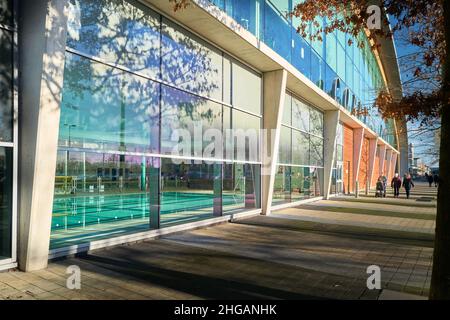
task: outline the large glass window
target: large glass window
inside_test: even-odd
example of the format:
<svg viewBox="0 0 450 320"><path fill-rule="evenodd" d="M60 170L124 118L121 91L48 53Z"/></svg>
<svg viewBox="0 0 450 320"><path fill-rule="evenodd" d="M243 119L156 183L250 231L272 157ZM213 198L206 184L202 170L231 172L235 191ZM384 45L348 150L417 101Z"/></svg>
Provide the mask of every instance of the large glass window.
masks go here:
<svg viewBox="0 0 450 320"><path fill-rule="evenodd" d="M275 180L274 185L273 198L272 202L274 205L278 204L287 203L291 202L291 185L290 187L291 179L291 168L288 166L278 166L276 170Z"/></svg>
<svg viewBox="0 0 450 320"><path fill-rule="evenodd" d="M290 94L286 93L285 101L288 101L285 106L285 113L283 117L283 125L281 127L278 163L277 172L275 178L273 202L274 205L293 202L308 198L322 195L323 171L323 113L296 98ZM291 110L292 124L287 123L286 107Z"/></svg>
<svg viewBox="0 0 450 320"><path fill-rule="evenodd" d="M310 164L310 147L309 143L310 137L308 134L294 130L292 130L292 152L293 156L292 161L293 164L302 165L306 165L306 166Z"/></svg>
<svg viewBox="0 0 450 320"><path fill-rule="evenodd" d="M292 161L292 139L291 134L292 130L290 128L283 126L281 126L280 138L279 149L279 155L278 162L281 163L286 164L290 164Z"/></svg>
<svg viewBox="0 0 450 320"><path fill-rule="evenodd" d="M205 42L168 20L163 18L162 33L162 79L180 88L199 94L219 100L222 100L222 53Z"/></svg>
<svg viewBox="0 0 450 320"><path fill-rule="evenodd" d="M141 156L134 156L106 153L95 153L74 151L70 149L64 150L60 149L58 153L53 211L51 244L53 248L65 246L91 239L107 238L117 234L148 230L150 225L151 192L158 195L158 189L152 185L152 159Z"/></svg>
<svg viewBox="0 0 450 320"><path fill-rule="evenodd" d="M308 182L310 175L310 167L292 167L291 170L291 195L290 195L292 202L298 201L304 199L309 196L309 182Z"/></svg>
<svg viewBox="0 0 450 320"><path fill-rule="evenodd" d="M184 222L190 222L211 217L214 215L214 179L215 177L214 164L208 164L204 163L198 164L192 164L187 161L182 161L178 164L174 163L171 159L162 159L161 172L161 225Z"/></svg>
<svg viewBox="0 0 450 320"><path fill-rule="evenodd" d="M0 141L5 142L12 142L13 138L13 64L13 33L4 29L0 28Z"/></svg>
<svg viewBox="0 0 450 320"><path fill-rule="evenodd" d="M64 77L64 85L61 109L59 142L60 146L74 147L101 150L107 150L137 152L159 152L159 98L159 84L123 71L100 64L67 52Z"/></svg>
<svg viewBox="0 0 450 320"><path fill-rule="evenodd" d="M260 208L261 204L260 193L260 166L251 164L233 163L235 164L224 164L223 185L223 193L222 200L224 213L230 213L238 211Z"/></svg>
<svg viewBox="0 0 450 320"><path fill-rule="evenodd" d="M261 102L262 82L261 77L242 65L233 62L232 67L232 102L233 106L240 108L255 114L260 115L261 113Z"/></svg>
<svg viewBox="0 0 450 320"><path fill-rule="evenodd" d="M299 100L294 98L293 100L292 109L292 126L296 128L305 132L309 132L310 130L310 108L304 103Z"/></svg>
<svg viewBox="0 0 450 320"><path fill-rule="evenodd" d="M323 113L322 113L316 109L312 108L310 108L310 132L315 135L322 137L323 137Z"/></svg>
<svg viewBox="0 0 450 320"><path fill-rule="evenodd" d="M14 128L16 124L14 120L14 85L15 81L14 76L15 72L14 57L14 38L15 34L13 16L13 2L9 0L0 0L0 142L2 145L0 147L0 264L5 263L16 262L11 260L15 258L15 252L13 251L16 231L13 227L16 216L13 210L13 198L15 183L13 174L16 163L14 161L14 149L17 142L14 136Z"/></svg>
<svg viewBox="0 0 450 320"><path fill-rule="evenodd" d="M262 81L261 76L176 24L132 0L103 0L93 3L87 0L70 0L68 39L62 98L51 239L51 248L61 247L181 223L185 223L239 211L261 208L260 190L261 170L260 155L261 99ZM227 128L235 130L230 138L226 134ZM230 154L222 152L231 144Z"/></svg>
<svg viewBox="0 0 450 320"><path fill-rule="evenodd" d="M205 132L209 129L216 129L218 133L222 133L222 106L209 100L192 95L180 90L165 86L162 86L162 93L161 124L161 150L163 154L177 154L175 155L202 157L205 147L212 141L205 139ZM214 156L222 158L222 150L214 150ZM191 140L185 141L187 139Z"/></svg>
<svg viewBox="0 0 450 320"><path fill-rule="evenodd" d="M286 125L291 126L292 122L292 96L288 94L286 94L285 97L285 99L283 111L282 123Z"/></svg>
<svg viewBox="0 0 450 320"><path fill-rule="evenodd" d="M322 167L323 165L323 140L324 139L313 136L311 136L310 139L310 161L311 165L316 166Z"/></svg>
<svg viewBox="0 0 450 320"><path fill-rule="evenodd" d="M261 118L238 110L233 110L232 115L233 137L231 137L235 153L234 159L241 161L247 161L260 162L260 138Z"/></svg>
<svg viewBox="0 0 450 320"><path fill-rule="evenodd" d="M12 188L13 184L12 177L13 167L12 169L13 159L12 148L0 147L0 260L11 257L12 253Z"/></svg>
<svg viewBox="0 0 450 320"><path fill-rule="evenodd" d="M71 0L69 9L67 45L71 48L89 55L97 57L106 62L125 67L152 77L159 77L160 40L159 29L159 17L152 11L136 1L110 0L84 1Z"/></svg>

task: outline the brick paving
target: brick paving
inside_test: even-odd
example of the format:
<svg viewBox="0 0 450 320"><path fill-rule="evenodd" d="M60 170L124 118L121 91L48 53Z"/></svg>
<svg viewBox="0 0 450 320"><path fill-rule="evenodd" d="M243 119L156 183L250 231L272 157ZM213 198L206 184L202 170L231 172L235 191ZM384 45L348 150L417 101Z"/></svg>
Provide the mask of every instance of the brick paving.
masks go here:
<svg viewBox="0 0 450 320"><path fill-rule="evenodd" d="M431 273L435 201L416 201L422 197L434 197L433 191L419 185L415 190L417 195L410 200L402 199L363 197L358 199L343 197L278 211L269 217L262 216L166 236L160 239L115 247L91 252L87 254L52 262L47 269L29 273L15 271L0 273L0 299L220 299L373 299L395 297L408 299L426 297L428 293ZM366 267L373 264L381 267L382 290L368 290L366 286ZM66 267L77 264L81 269L81 290L69 290L66 286Z"/></svg>

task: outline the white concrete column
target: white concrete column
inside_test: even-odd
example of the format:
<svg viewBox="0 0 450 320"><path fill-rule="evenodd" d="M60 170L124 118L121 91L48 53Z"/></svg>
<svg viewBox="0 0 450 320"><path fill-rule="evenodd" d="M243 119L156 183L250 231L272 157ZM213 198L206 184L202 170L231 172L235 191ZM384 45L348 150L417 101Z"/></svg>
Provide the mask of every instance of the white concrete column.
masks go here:
<svg viewBox="0 0 450 320"><path fill-rule="evenodd" d="M375 170L376 155L378 140L378 138L374 138L369 140L369 170L368 174L369 182L369 190L372 186L373 177Z"/></svg>
<svg viewBox="0 0 450 320"><path fill-rule="evenodd" d="M67 0L42 0L24 1L20 7L21 26L19 30L20 52L20 71L21 102L19 106L19 146L19 221L18 260L20 269L26 271L38 270L46 267L48 258L52 212L59 126L61 93L63 84L67 21Z"/></svg>
<svg viewBox="0 0 450 320"><path fill-rule="evenodd" d="M356 183L358 182L359 176L360 167L362 151L364 140L364 128L358 128L353 130L354 141L353 160L353 172L355 191L356 193Z"/></svg>
<svg viewBox="0 0 450 320"><path fill-rule="evenodd" d="M263 129L265 129L262 140L263 140L262 147L263 154L262 159L262 214L266 215L270 215L272 201L278 155L282 117L283 113L286 88L287 74L286 70L278 70L264 73L263 78L263 85L264 89L263 96Z"/></svg>
<svg viewBox="0 0 450 320"><path fill-rule="evenodd" d="M409 162L408 158L409 152L409 147L407 126L407 122L405 118L395 121L397 129L398 144L397 149L400 153L399 158L400 156L399 163L399 173L401 176L409 170Z"/></svg>
<svg viewBox="0 0 450 320"><path fill-rule="evenodd" d="M389 181L390 179L390 174L391 170L392 158L393 153L392 149L388 149L386 152L386 170L384 174L387 178Z"/></svg>
<svg viewBox="0 0 450 320"><path fill-rule="evenodd" d="M340 116L340 112L336 110L337 111L326 111L324 114L324 198L327 199L329 198L331 186L333 165L335 160L336 152L336 140L337 132Z"/></svg>
<svg viewBox="0 0 450 320"><path fill-rule="evenodd" d="M385 173L384 167L385 163L386 153L387 148L386 144L382 144L381 146L380 144L380 152L379 156L380 160L379 166L380 165L379 169L380 175L384 175Z"/></svg>
<svg viewBox="0 0 450 320"><path fill-rule="evenodd" d="M390 174L390 178L391 180L396 172L396 167L399 155L395 152L393 152L392 157L391 170Z"/></svg>

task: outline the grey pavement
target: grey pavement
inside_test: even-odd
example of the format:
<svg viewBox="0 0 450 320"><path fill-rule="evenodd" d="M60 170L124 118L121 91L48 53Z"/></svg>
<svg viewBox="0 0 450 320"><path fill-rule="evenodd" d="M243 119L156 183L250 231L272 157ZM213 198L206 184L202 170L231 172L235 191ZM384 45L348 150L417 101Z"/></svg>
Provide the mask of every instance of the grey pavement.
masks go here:
<svg viewBox="0 0 450 320"><path fill-rule="evenodd" d="M29 273L15 271L0 273L0 299L227 299L426 299L429 290L432 262L435 203L435 191L418 184L416 196L410 200L402 199L363 197L358 198L342 197L317 202L275 212L269 216L261 216L165 236L159 239L104 249L50 263L48 269ZM369 290L366 285L367 275L366 270L369 265L378 265L381 269L382 290ZM81 269L81 290L71 290L66 287L66 267L77 264ZM418 201L425 194L428 200Z"/></svg>

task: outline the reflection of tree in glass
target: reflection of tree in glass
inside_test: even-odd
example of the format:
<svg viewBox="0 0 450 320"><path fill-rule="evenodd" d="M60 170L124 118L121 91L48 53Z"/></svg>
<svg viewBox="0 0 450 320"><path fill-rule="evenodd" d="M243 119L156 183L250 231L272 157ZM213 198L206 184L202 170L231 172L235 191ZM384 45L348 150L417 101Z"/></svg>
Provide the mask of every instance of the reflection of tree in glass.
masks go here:
<svg viewBox="0 0 450 320"><path fill-rule="evenodd" d="M9 31L0 28L0 141L7 142L12 142L13 124L13 58L13 33Z"/></svg>
<svg viewBox="0 0 450 320"><path fill-rule="evenodd" d="M323 136L323 114L317 110L312 108L310 110L310 131L311 133L319 136Z"/></svg>
<svg viewBox="0 0 450 320"><path fill-rule="evenodd" d="M310 135L311 160L311 165L319 166L323 166L323 140L320 138L315 137Z"/></svg>
<svg viewBox="0 0 450 320"><path fill-rule="evenodd" d="M296 100L298 99L293 99L293 126L301 130L308 132L310 131L310 116L309 107L305 104L303 102Z"/></svg>
<svg viewBox="0 0 450 320"><path fill-rule="evenodd" d="M12 24L12 17L13 19L12 12L12 8L13 2L10 0L0 0L0 24L2 25L11 26Z"/></svg>
<svg viewBox="0 0 450 320"><path fill-rule="evenodd" d="M127 69L152 78L161 78L161 67L164 80L185 89L206 95L221 88L221 81L211 81L214 77L221 80L221 69L214 69L213 65L222 66L222 61L212 61L223 57L205 46L201 46L197 41L174 31L174 27L163 26L163 47L160 40L160 17L148 9L133 1L128 2L116 0L87 1L71 0L68 28L68 46L84 54L97 57L110 64L123 66ZM117 143L118 134L122 151L126 149L125 141L130 144L148 144L149 137L157 152L159 144L152 136L157 138L158 134L154 132L159 122L159 90L156 84L138 76L78 57L68 54L64 84L63 110L61 123L75 124L80 126L74 131L92 139L106 140L105 143ZM208 103L205 99L195 98L179 100L179 94L163 96L162 119L168 114L179 113L186 117L212 120L215 111L204 106ZM67 138L62 125L62 137Z"/></svg>

